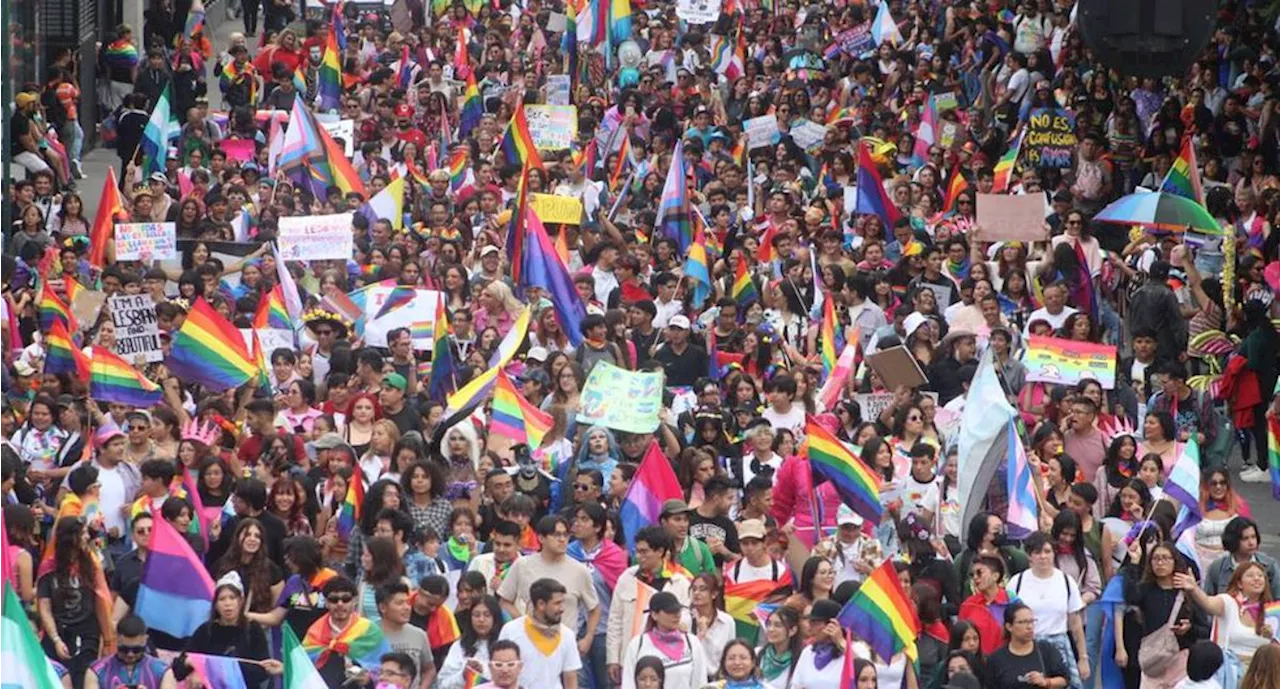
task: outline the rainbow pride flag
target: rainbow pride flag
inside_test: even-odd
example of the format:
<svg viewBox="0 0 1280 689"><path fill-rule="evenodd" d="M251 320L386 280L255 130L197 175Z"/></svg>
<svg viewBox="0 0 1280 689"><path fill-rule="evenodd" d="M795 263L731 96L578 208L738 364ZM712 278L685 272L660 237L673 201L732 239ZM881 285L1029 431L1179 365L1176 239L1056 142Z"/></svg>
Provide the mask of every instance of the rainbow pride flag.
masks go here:
<svg viewBox="0 0 1280 689"><path fill-rule="evenodd" d="M171 372L183 379L198 383L211 390L217 392L241 385L257 374L258 368L252 359L238 330L217 312L204 298L200 296L192 306L182 326L173 339L171 350L165 362Z"/></svg>
<svg viewBox="0 0 1280 689"><path fill-rule="evenodd" d="M683 490L670 462L655 441L650 446L639 466L625 497L619 512L627 544L627 551L634 551L636 533L645 526L658 523L662 505L666 500L683 498Z"/></svg>
<svg viewBox="0 0 1280 689"><path fill-rule="evenodd" d="M921 631L921 624L901 585L893 561L887 560L872 572L842 610L839 619L841 626L852 631L854 635L869 644L881 659L887 663L897 652L904 652L907 658L914 662L917 658L916 640Z"/></svg>
<svg viewBox="0 0 1280 689"><path fill-rule="evenodd" d="M364 495L364 489L362 473L357 463L352 470L352 475L346 495L340 507L337 517L337 530L340 537L344 542L348 541L350 534L359 522Z"/></svg>
<svg viewBox="0 0 1280 689"><path fill-rule="evenodd" d="M443 400L456 390L455 374L452 349L448 340L450 329L447 310L443 299L438 299L432 333L432 354L428 387L428 394L431 400Z"/></svg>
<svg viewBox="0 0 1280 689"><path fill-rule="evenodd" d="M544 168L543 162L532 139L524 106L520 104L509 122L500 144L501 150L508 164L537 168Z"/></svg>
<svg viewBox="0 0 1280 689"><path fill-rule="evenodd" d="M1274 498L1280 501L1280 417L1268 414L1267 418L1268 428L1268 462Z"/></svg>
<svg viewBox="0 0 1280 689"><path fill-rule="evenodd" d="M879 524L883 510L880 500L881 481L878 475L849 450L832 433L810 419L806 426L808 453L812 470L819 476L831 481L844 502L857 513L872 523Z"/></svg>
<svg viewBox="0 0 1280 689"><path fill-rule="evenodd" d="M201 624L208 621L215 583L186 540L165 519L154 519L148 559L144 566L134 611L153 629L157 629L178 638L190 637Z"/></svg>
<svg viewBox="0 0 1280 689"><path fill-rule="evenodd" d="M954 207L959 194L970 186L958 166L953 172L948 185L946 196L943 207L943 212L950 212Z"/></svg>
<svg viewBox="0 0 1280 689"><path fill-rule="evenodd" d="M409 304L416 298L416 289L406 286L395 286L388 294L384 302L372 320L376 320L393 311Z"/></svg>
<svg viewBox="0 0 1280 689"><path fill-rule="evenodd" d="M450 155L447 162L447 166L450 177L450 189L455 192L462 188L467 183L468 171L468 149L464 147L457 147Z"/></svg>
<svg viewBox="0 0 1280 689"><path fill-rule="evenodd" d="M69 333L78 332L80 328L78 322L66 303L61 300L46 281L42 285L39 307L39 321L41 330L48 332L54 323L61 323Z"/></svg>
<svg viewBox="0 0 1280 689"><path fill-rule="evenodd" d="M1004 193L1009 190L1014 170L1024 137L1021 133L1018 138L994 166L994 182L991 193Z"/></svg>
<svg viewBox="0 0 1280 689"><path fill-rule="evenodd" d="M532 316L532 307L526 307L500 343L490 362L490 367L474 377L462 388L448 397L445 415L446 420L460 417L471 413L492 395L497 378L502 370L508 365L527 336ZM444 423L442 427L447 428L453 423Z"/></svg>
<svg viewBox="0 0 1280 689"><path fill-rule="evenodd" d="M123 359L106 348L94 345L92 353L89 396L96 401L112 402L145 408L159 403L163 397L162 391L158 385L145 378L132 366Z"/></svg>
<svg viewBox="0 0 1280 689"><path fill-rule="evenodd" d="M464 689L472 689L488 682L488 678L487 678L468 667L464 669Z"/></svg>
<svg viewBox="0 0 1280 689"><path fill-rule="evenodd" d="M784 567L782 575L778 581L766 579L740 583L727 580L724 586L724 609L735 620L738 637L750 640L757 638L761 625L756 610L769 598L787 591L793 584L790 570Z"/></svg>
<svg viewBox="0 0 1280 689"><path fill-rule="evenodd" d="M261 298L253 320L253 328L258 329L279 329L292 330L293 326L285 303L281 286L277 284L273 289Z"/></svg>
<svg viewBox="0 0 1280 689"><path fill-rule="evenodd" d="M77 300L84 292L84 287L79 284L76 280L68 276L63 276L64 292L66 296L68 304L74 304Z"/></svg>
<svg viewBox="0 0 1280 689"><path fill-rule="evenodd" d="M836 367L838 348L836 334L837 319L835 311L834 298L826 298L823 305L823 319L821 325L819 337L820 343L820 354L825 378L829 377Z"/></svg>
<svg viewBox="0 0 1280 689"><path fill-rule="evenodd" d="M257 377L259 386L262 390L272 392L273 388L270 375L271 370L258 332L254 331L253 336L252 356L257 370Z"/></svg>
<svg viewBox="0 0 1280 689"><path fill-rule="evenodd" d="M1179 155L1172 163L1158 191L1172 193L1193 200L1200 204L1204 204L1204 193L1195 152L1191 136L1185 136Z"/></svg>
<svg viewBox="0 0 1280 689"><path fill-rule="evenodd" d="M316 666L323 666L333 654L348 659L363 668L375 668L379 666L381 656L391 650L381 631L379 625L364 617L357 617L344 631L338 633L333 630L332 625L312 625L302 642L302 647Z"/></svg>
<svg viewBox="0 0 1280 689"><path fill-rule="evenodd" d="M745 259L740 256L736 267L731 291L731 295L743 309L758 299L758 294L753 280L748 269Z"/></svg>
<svg viewBox="0 0 1280 689"><path fill-rule="evenodd" d="M553 424L552 417L533 405L524 398L511 382L506 375L498 375L496 382L490 424L490 432L509 438L518 443L527 444L531 450L539 447L544 437L550 430Z"/></svg>
<svg viewBox="0 0 1280 689"><path fill-rule="evenodd" d="M341 107L342 81L342 74L341 53L335 31L331 29L328 33L321 62L317 71L317 96L318 106L321 111L337 110Z"/></svg>
<svg viewBox="0 0 1280 689"><path fill-rule="evenodd" d="M127 39L121 38L109 44L104 51L104 60L109 67L116 69L127 70L136 67L139 62L139 52L136 46Z"/></svg>
<svg viewBox="0 0 1280 689"><path fill-rule="evenodd" d="M458 140L465 139L469 134L480 122L484 113L483 101L473 72L467 75L466 84L463 96L463 102L460 110L458 128Z"/></svg>
<svg viewBox="0 0 1280 689"><path fill-rule="evenodd" d="M454 642L461 636L460 629L453 612L445 606L439 606L427 622L425 630L430 647L434 650L442 648Z"/></svg>
<svg viewBox="0 0 1280 689"><path fill-rule="evenodd" d="M65 325L60 322L54 322L44 339L45 359L44 372L52 374L70 374L80 379L88 378L91 373L91 362L75 344Z"/></svg>
<svg viewBox="0 0 1280 689"><path fill-rule="evenodd" d="M105 264L105 252L107 243L113 233L115 222L126 217L119 192L117 179L113 167L108 167L100 200L90 232L90 246L87 258L91 266L101 269Z"/></svg>

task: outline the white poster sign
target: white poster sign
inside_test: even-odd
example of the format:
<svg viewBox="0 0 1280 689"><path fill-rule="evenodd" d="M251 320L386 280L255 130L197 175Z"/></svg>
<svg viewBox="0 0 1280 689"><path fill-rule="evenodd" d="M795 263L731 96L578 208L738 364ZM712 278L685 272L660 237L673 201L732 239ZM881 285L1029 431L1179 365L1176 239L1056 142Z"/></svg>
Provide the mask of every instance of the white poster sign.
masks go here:
<svg viewBox="0 0 1280 689"><path fill-rule="evenodd" d="M141 260L144 261L178 259L175 223L130 223L115 225L116 260L127 261Z"/></svg>
<svg viewBox="0 0 1280 689"><path fill-rule="evenodd" d="M707 24L715 22L720 16L722 3L718 0L678 0L676 7L677 17L691 24Z"/></svg>
<svg viewBox="0 0 1280 689"><path fill-rule="evenodd" d="M577 110L575 106L567 105L526 105L525 109L530 135L537 149L552 151L569 149L577 133L578 125Z"/></svg>
<svg viewBox="0 0 1280 689"><path fill-rule="evenodd" d="M116 353L128 362L135 362L140 355L146 362L155 362L163 360L155 304L149 293L136 295L120 295L109 298L108 302L116 336Z"/></svg>
<svg viewBox="0 0 1280 689"><path fill-rule="evenodd" d="M332 138L343 141L345 155L350 159L354 154L354 120L350 119L340 119L340 120L328 122L320 122Z"/></svg>
<svg viewBox="0 0 1280 689"><path fill-rule="evenodd" d="M365 311L367 320L364 330L364 338L367 345L379 347L387 347L387 332L397 328L409 328L412 336L414 349L419 351L430 350L434 345L432 336L437 303L442 295L437 291L422 289L417 289L414 299L407 304L394 309L379 317L373 318L378 314L391 291L392 287L378 286L368 289L365 306Z"/></svg>
<svg viewBox="0 0 1280 689"><path fill-rule="evenodd" d="M278 224L279 255L285 260L300 260L305 261L331 259L348 260L353 254L353 236L351 226L351 213L316 216L280 217Z"/></svg>
<svg viewBox="0 0 1280 689"><path fill-rule="evenodd" d="M776 115L770 114L763 116L749 119L744 121L744 126L748 141L749 148L753 149L777 144L780 139L780 135Z"/></svg>
<svg viewBox="0 0 1280 689"><path fill-rule="evenodd" d="M826 130L826 126L807 120L799 124L792 126L789 131L792 138L798 146L808 151L821 145L825 139Z"/></svg>

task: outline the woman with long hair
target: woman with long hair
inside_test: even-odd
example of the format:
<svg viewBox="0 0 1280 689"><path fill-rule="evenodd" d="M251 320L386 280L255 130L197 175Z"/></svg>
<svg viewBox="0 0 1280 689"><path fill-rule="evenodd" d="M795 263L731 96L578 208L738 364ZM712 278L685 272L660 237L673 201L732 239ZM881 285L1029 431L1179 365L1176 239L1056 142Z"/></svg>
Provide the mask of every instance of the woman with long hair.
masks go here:
<svg viewBox="0 0 1280 689"><path fill-rule="evenodd" d="M1267 569L1257 562L1246 562L1236 569L1224 593L1211 596L1202 590L1194 575L1183 573L1174 573L1174 584L1201 610L1213 617L1216 626L1215 637L1224 650L1225 686L1232 686L1250 664L1257 650L1273 643L1276 632L1267 622L1265 611L1272 599Z"/></svg>
<svg viewBox="0 0 1280 689"><path fill-rule="evenodd" d="M366 492L356 528L352 529L349 535L343 571L354 580L364 568L362 563L363 543L372 538L377 522L377 515L386 507L404 512L404 499L399 484L388 479L382 479L373 483ZM342 501L335 495L339 505Z"/></svg>
<svg viewBox="0 0 1280 689"><path fill-rule="evenodd" d="M1181 450L1182 444L1177 442L1176 425L1172 415L1168 412L1162 411L1151 411L1145 416L1143 426L1143 439L1139 455L1145 455L1151 453L1159 455L1163 466L1171 470L1176 463Z"/></svg>
<svg viewBox="0 0 1280 689"><path fill-rule="evenodd" d="M371 442L374 425L380 417L380 407L376 395L368 393L361 393L352 397L349 404L349 412L342 430L343 438L353 449L357 457L362 457L367 451Z"/></svg>
<svg viewBox="0 0 1280 689"><path fill-rule="evenodd" d="M291 572L284 584L275 608L261 619L264 626L275 627L287 622L296 635L304 636L311 625L325 613L322 591L324 584L338 573L324 565L322 544L316 539L308 536L299 536L287 539L284 549L284 561Z"/></svg>
<svg viewBox="0 0 1280 689"><path fill-rule="evenodd" d="M730 638L726 643L719 657L718 680L709 685L715 689L770 689L771 685L764 680L758 664L755 650L746 640Z"/></svg>
<svg viewBox="0 0 1280 689"><path fill-rule="evenodd" d="M979 633L982 653L988 655L996 650L1002 642L1001 623L998 612L1010 603L1011 597L1003 585L1006 573L1004 561L997 557L989 555L980 555L973 563L970 577L974 593L960 605L958 619L970 622Z"/></svg>
<svg viewBox="0 0 1280 689"><path fill-rule="evenodd" d="M622 689L636 689L635 671L640 658L655 657L661 661L665 669L664 689L698 689L706 683L709 666L702 645L689 633L681 630L682 607L678 598L668 590L653 593L649 601L649 612L644 631L627 644L622 661Z"/></svg>
<svg viewBox="0 0 1280 689"><path fill-rule="evenodd" d="M363 543L363 552L361 558L361 569L356 579L358 592L356 612L376 623L382 619L376 603L376 592L379 587L405 578L405 568L403 560L399 554L394 541L388 537L375 537Z"/></svg>
<svg viewBox="0 0 1280 689"><path fill-rule="evenodd" d="M1228 524L1237 516L1252 517L1247 501L1233 489L1229 472L1224 467L1206 469L1202 474L1199 497L1201 520L1195 527L1195 549L1202 563L1210 563L1224 553L1222 536Z"/></svg>
<svg viewBox="0 0 1280 689"><path fill-rule="evenodd" d="M64 518L57 521L53 535L53 558L42 563L39 568L36 589L37 610L44 637L42 642L46 655L63 663L74 676L81 675L100 655L100 643L106 655L114 651L114 626L111 616L111 594L102 570L91 547L89 527L80 518Z"/></svg>
<svg viewBox="0 0 1280 689"><path fill-rule="evenodd" d="M1164 670L1158 674L1151 668L1142 668L1142 686L1174 687L1185 677L1187 648L1197 640L1209 637L1209 625L1203 614L1194 604L1184 599L1185 594L1176 584L1175 574L1190 572L1188 565L1173 543L1164 540L1147 549L1141 543L1141 539L1136 539L1127 548L1129 562L1137 562L1141 578L1126 576L1124 590L1125 603L1135 608L1140 615L1139 622L1130 633L1138 639L1144 639L1173 619L1172 628L1180 650ZM1138 654L1130 654L1127 660L1136 664ZM1126 618L1124 630L1129 630L1130 621ZM1117 661L1121 666L1119 653L1117 648Z"/></svg>
<svg viewBox="0 0 1280 689"><path fill-rule="evenodd" d="M1270 689L1280 685L1280 645L1271 644L1260 648L1254 655L1253 660L1239 685L1238 689Z"/></svg>
<svg viewBox="0 0 1280 689"><path fill-rule="evenodd" d="M488 671L489 647L498 640L504 618L503 612L498 600L490 595L483 595L469 610L469 624L465 627L459 640L451 646L442 663L437 678L437 689L462 689L466 684L466 668L482 675Z"/></svg>
<svg viewBox="0 0 1280 689"><path fill-rule="evenodd" d="M1152 502L1151 494L1145 483L1136 478L1127 481L1108 510L1107 515L1102 521L1103 526L1101 551L1103 559L1101 564L1105 580L1109 580L1124 560L1126 548L1125 540L1132 526L1145 518Z"/></svg>
<svg viewBox="0 0 1280 689"><path fill-rule="evenodd" d="M724 609L724 599L722 581L719 575L712 573L703 573L695 577L690 587L690 614L693 621L693 630L702 644L706 659L723 658L729 645L736 635L736 622ZM752 652L752 659L754 667L754 652Z"/></svg>
<svg viewBox="0 0 1280 689"><path fill-rule="evenodd" d="M483 332L486 328L493 327L497 329L499 336L504 337L514 324L524 307L505 283L499 280L492 281L481 291L476 300L478 306L473 313L474 327L477 332Z"/></svg>
<svg viewBox="0 0 1280 689"><path fill-rule="evenodd" d="M278 565L268 557L263 526L257 519L247 518L238 522L230 545L214 569L215 578L219 579L231 572L236 572L245 590L247 612L256 620L261 621L260 616L274 609L275 603L283 589L284 576Z"/></svg>
<svg viewBox="0 0 1280 689"><path fill-rule="evenodd" d="M7 581L24 605L30 605L36 599L35 574L33 554L36 550L35 523L31 508L19 503L4 505L3 511L5 532L7 539L7 549L4 555L5 561L11 563Z"/></svg>
<svg viewBox="0 0 1280 689"><path fill-rule="evenodd" d="M280 675L283 671L283 663L271 658L266 633L261 625L250 618L245 591L239 574L233 571L217 580L209 620L198 627L187 642L185 652L232 657L254 662L243 662L239 663L246 687L262 687L269 675Z"/></svg>
<svg viewBox="0 0 1280 689"><path fill-rule="evenodd" d="M1028 603L1037 617L1035 639L1054 648L1065 662L1070 686L1080 686L1081 679L1089 678L1090 660L1087 654L1083 614L1085 604L1074 579L1057 569L1055 546L1046 533L1038 531L1031 534L1022 545L1030 557L1031 565L1029 569L1011 577L1008 587L1018 599ZM1081 650L1073 652L1073 646Z"/></svg>
<svg viewBox="0 0 1280 689"><path fill-rule="evenodd" d="M804 641L800 623L800 614L795 609L782 606L769 615L765 625L763 642L758 657L762 677L774 687L785 687L789 685L796 663L800 656Z"/></svg>
<svg viewBox="0 0 1280 689"><path fill-rule="evenodd" d="M366 484L370 484L392 471L391 460L396 443L400 440L400 430L394 421L385 418L374 422L368 449L358 460L362 478Z"/></svg>
<svg viewBox="0 0 1280 689"><path fill-rule="evenodd" d="M299 481L286 473L278 477L272 485L268 498L268 510L286 524L287 536L312 536L312 525L305 512L307 497L306 490Z"/></svg>
<svg viewBox="0 0 1280 689"><path fill-rule="evenodd" d="M811 607L821 600L829 600L835 585L835 568L829 560L820 556L811 556L804 563L796 593L786 600L785 605L794 608L803 615L808 613Z"/></svg>
<svg viewBox="0 0 1280 689"><path fill-rule="evenodd" d="M1093 483L1098 492L1098 498L1094 506L1094 517L1100 519L1104 518L1123 486L1138 473L1138 463L1137 458L1138 444L1133 435L1127 432L1121 432L1112 439L1105 455L1103 465L1095 474Z"/></svg>

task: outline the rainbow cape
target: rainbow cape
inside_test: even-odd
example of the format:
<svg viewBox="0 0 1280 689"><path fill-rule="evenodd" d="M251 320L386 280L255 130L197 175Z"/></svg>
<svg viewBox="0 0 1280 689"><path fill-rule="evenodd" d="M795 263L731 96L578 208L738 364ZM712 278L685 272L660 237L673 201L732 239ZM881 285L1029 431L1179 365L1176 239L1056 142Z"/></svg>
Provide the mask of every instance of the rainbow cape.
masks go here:
<svg viewBox="0 0 1280 689"><path fill-rule="evenodd" d="M460 638L460 629L453 612L444 606L439 606L427 622L425 629L430 647L434 650L444 647Z"/></svg>
<svg viewBox="0 0 1280 689"><path fill-rule="evenodd" d="M921 631L921 624L901 585L893 561L887 560L872 572L842 610L839 619L841 626L851 630L855 636L868 643L884 663L888 662L897 652L903 652L910 661L917 660L916 640Z"/></svg>
<svg viewBox="0 0 1280 689"><path fill-rule="evenodd" d="M132 366L123 359L106 348L94 345L92 353L89 396L96 401L113 402L143 408L157 404L163 399L163 393L158 385L145 378Z"/></svg>
<svg viewBox="0 0 1280 689"><path fill-rule="evenodd" d="M552 417L527 401L514 386L506 375L498 375L496 382L490 421L490 432L512 439L516 442L528 445L531 450L540 447L543 438L550 430L553 424Z"/></svg>
<svg viewBox="0 0 1280 689"><path fill-rule="evenodd" d="M200 296L192 306L182 326L174 338L166 364L172 373L183 379L200 384L212 391L218 392L242 385L258 373L258 368L252 359L238 330L217 312L204 298Z"/></svg>
<svg viewBox="0 0 1280 689"><path fill-rule="evenodd" d="M131 42L122 38L109 44L104 51L104 60L108 66L114 69L128 70L137 66L139 62L139 52L136 46Z"/></svg>
<svg viewBox="0 0 1280 689"><path fill-rule="evenodd" d="M363 617L355 616L346 629L336 634L329 623L329 618L325 616L312 625L302 641L302 648L317 667L324 665L333 654L346 658L364 668L375 668L379 666L381 656L391 650L378 625Z"/></svg>
<svg viewBox="0 0 1280 689"><path fill-rule="evenodd" d="M810 418L806 426L808 454L812 470L820 477L831 481L844 502L857 513L872 523L879 524L883 510L880 500L881 481L878 475L849 450L837 438Z"/></svg>

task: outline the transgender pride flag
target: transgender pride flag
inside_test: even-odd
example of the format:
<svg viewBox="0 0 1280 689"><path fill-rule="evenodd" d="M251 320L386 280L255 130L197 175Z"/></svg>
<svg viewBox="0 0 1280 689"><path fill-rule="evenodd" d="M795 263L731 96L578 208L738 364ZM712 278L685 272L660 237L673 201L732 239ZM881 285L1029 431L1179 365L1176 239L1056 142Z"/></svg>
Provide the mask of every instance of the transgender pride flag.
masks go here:
<svg viewBox="0 0 1280 689"><path fill-rule="evenodd" d="M1008 496L1008 512L1006 522L1013 537L1022 538L1038 529L1038 507L1031 484L1032 479L1031 468L1014 420L1010 419L1008 423L1007 488Z"/></svg>
<svg viewBox="0 0 1280 689"><path fill-rule="evenodd" d="M683 497L683 491L670 463L655 441L651 444L634 477L620 510L620 518L629 551L634 551L635 535L644 526L658 524L663 502L670 499L679 499Z"/></svg>
<svg viewBox="0 0 1280 689"><path fill-rule="evenodd" d="M136 612L150 628L157 629L177 638L189 637L209 617L214 590L214 582L186 540L165 519L154 519L149 557L144 567L136 603Z"/></svg>

